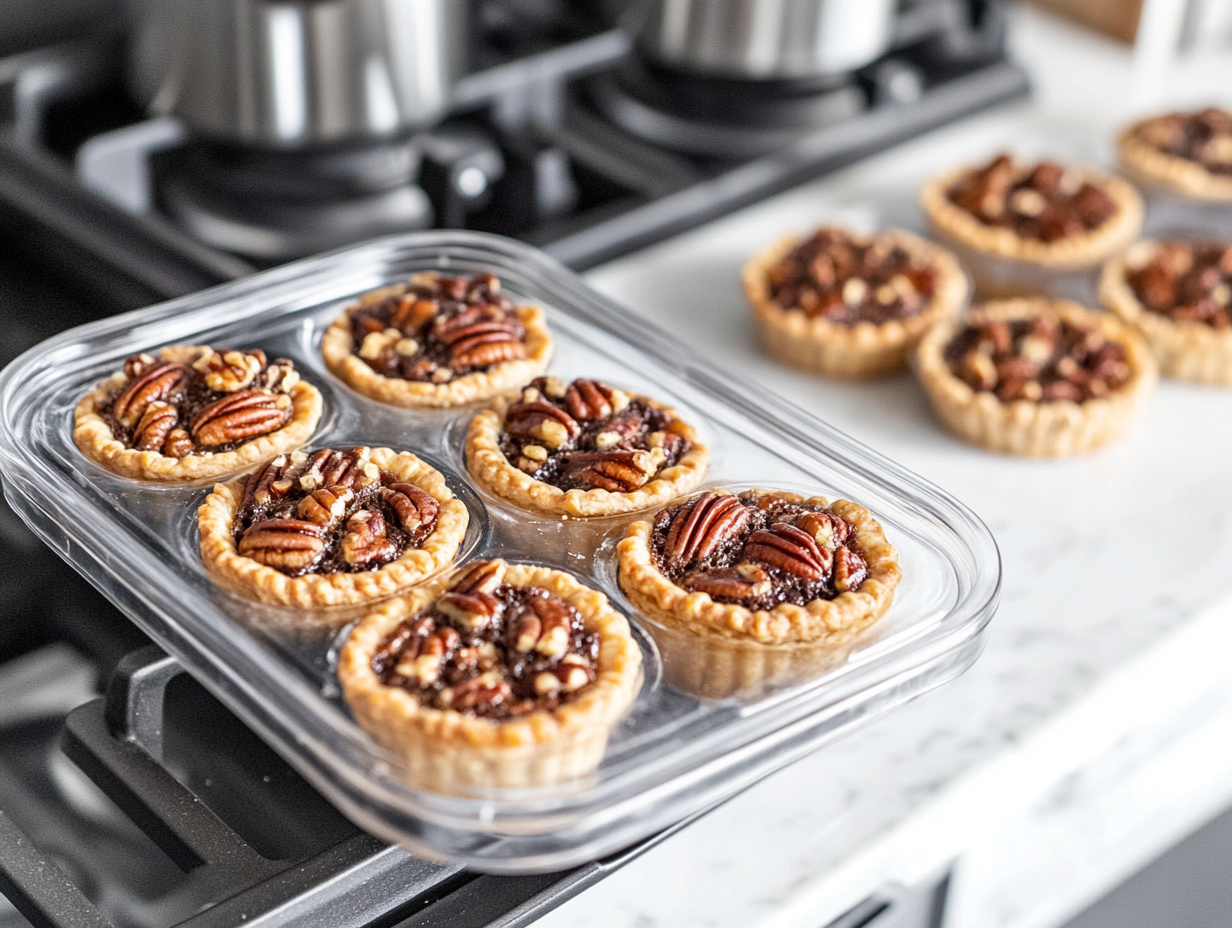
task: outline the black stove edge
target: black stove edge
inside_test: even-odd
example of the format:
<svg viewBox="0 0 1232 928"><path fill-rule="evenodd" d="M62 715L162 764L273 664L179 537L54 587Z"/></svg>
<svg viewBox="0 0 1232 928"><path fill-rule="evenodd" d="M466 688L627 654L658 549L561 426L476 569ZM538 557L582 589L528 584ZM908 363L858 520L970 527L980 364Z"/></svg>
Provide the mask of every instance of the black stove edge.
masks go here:
<svg viewBox="0 0 1232 928"><path fill-rule="evenodd" d="M241 260L199 244L168 224L156 218L131 215L82 187L74 175L51 156L22 145L10 132L0 132L0 202L51 234L93 264L101 262L158 301L184 295L252 273L255 268Z"/></svg>
<svg viewBox="0 0 1232 928"><path fill-rule="evenodd" d="M1011 61L999 61L937 86L915 103L881 108L861 118L823 129L798 141L786 149L755 160L671 194L596 222L594 216L584 215L528 239L574 270L585 270L710 221L799 184L853 163L861 158L993 106L1028 97L1031 85L1026 71Z"/></svg>

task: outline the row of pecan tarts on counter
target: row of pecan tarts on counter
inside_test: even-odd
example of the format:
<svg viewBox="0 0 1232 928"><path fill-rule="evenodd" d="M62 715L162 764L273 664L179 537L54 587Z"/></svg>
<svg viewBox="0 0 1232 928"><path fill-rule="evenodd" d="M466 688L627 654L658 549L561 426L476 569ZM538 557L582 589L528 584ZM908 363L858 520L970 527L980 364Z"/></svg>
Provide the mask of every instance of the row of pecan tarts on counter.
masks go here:
<svg viewBox="0 0 1232 928"><path fill-rule="evenodd" d="M131 358L78 405L77 438L84 452L116 470L162 480L201 476L207 467L239 469L275 452L277 456L247 475L217 485L199 510L202 557L212 578L228 588L266 602L307 606L366 603L375 609L349 636L338 666L344 691L362 727L399 757L412 782L427 789L542 785L581 775L599 764L609 731L641 687L641 653L624 618L603 597L568 574L541 566L484 562L453 568L469 516L440 473L410 453L381 448L299 450L320 416L321 396L284 359L270 363L262 353L179 346ZM900 574L894 553L874 518L856 504L777 493L706 493L669 506L648 522L635 522L620 549L622 588L657 630L667 681L703 697L749 696L817 674L842 657L842 648L887 610ZM661 403L593 381L540 377L474 418L468 436L468 467L478 483L532 510L587 517L650 508L693 491L704 477L709 454L692 428Z"/></svg>

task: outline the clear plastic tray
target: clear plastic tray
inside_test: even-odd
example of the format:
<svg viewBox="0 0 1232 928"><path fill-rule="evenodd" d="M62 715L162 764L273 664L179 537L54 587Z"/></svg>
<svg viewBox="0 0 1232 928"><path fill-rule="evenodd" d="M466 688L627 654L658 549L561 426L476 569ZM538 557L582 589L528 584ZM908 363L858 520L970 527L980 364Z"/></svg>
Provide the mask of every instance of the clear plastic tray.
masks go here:
<svg viewBox="0 0 1232 928"><path fill-rule="evenodd" d="M958 675L976 659L998 599L1001 561L991 533L971 512L947 494L783 400L750 385L740 371L717 370L667 335L595 293L579 278L533 248L512 241L473 233L431 232L389 238L300 262L181 299L69 331L31 350L0 373L0 467L8 500L40 536L171 653L361 827L424 856L456 860L490 872L561 869L618 849L737 792L835 736ZM136 352L180 342L263 348L271 357L288 356L324 393L326 410L313 445L383 445L420 454L442 470L473 514L465 556L495 555L552 564L602 588L636 625L643 622L615 587L612 550L629 517L592 522L555 521L516 510L475 490L465 471L461 440L474 407L442 413L386 408L351 392L325 369L317 349L323 331L356 294L430 267L456 273L495 272L508 293L545 307L557 344L550 371L562 377L589 376L652 395L685 411L714 451L707 486L791 488L856 500L872 510L899 551L904 576L892 608L836 669L817 679L752 702L701 702L662 683L659 658L645 630L636 631L645 655L646 682L630 714L614 729L603 764L591 780L552 790L453 797L417 792L398 779L384 754L357 726L340 696L332 662L343 634L297 627L294 611L262 607L212 585L198 560L195 512L208 486L158 487L114 476L87 460L71 442L72 409L82 394Z"/></svg>

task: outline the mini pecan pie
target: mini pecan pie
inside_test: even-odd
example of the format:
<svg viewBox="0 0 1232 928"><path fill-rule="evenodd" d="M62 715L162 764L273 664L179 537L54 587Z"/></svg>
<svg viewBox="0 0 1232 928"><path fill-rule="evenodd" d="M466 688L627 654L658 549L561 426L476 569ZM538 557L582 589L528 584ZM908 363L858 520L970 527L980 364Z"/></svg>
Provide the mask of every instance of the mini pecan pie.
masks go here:
<svg viewBox="0 0 1232 928"><path fill-rule="evenodd" d="M1038 298L992 302L973 312L966 321L940 325L921 341L918 351L918 373L939 418L959 436L984 448L1023 455L1066 455L1091 451L1124 433L1157 380L1156 366L1140 336L1111 316L1089 312L1075 303Z"/></svg>
<svg viewBox="0 0 1232 928"><path fill-rule="evenodd" d="M650 521L634 522L619 545L619 584L631 603L655 622L649 627L662 653L667 680L679 689L706 697L758 694L767 688L813 677L835 662L840 649L887 611L901 575L896 554L873 515L856 503L758 489L737 495L715 490L664 508Z"/></svg>
<svg viewBox="0 0 1232 928"><path fill-rule="evenodd" d="M1047 278L1038 272L1089 270L1127 246L1137 235L1142 225L1142 199L1128 183L1116 177L1045 160L1029 167L1003 154L981 168L966 168L934 178L921 189L921 203L939 239L955 247L983 292L994 293L1034 288L1047 290Z"/></svg>
<svg viewBox="0 0 1232 928"><path fill-rule="evenodd" d="M834 376L859 377L891 373L904 368L909 350L930 326L961 311L967 292L966 279L952 255L905 231L889 230L868 238L834 228L822 228L809 239L786 238L753 257L743 270L744 287L764 344L776 357L815 372Z"/></svg>
<svg viewBox="0 0 1232 928"><path fill-rule="evenodd" d="M88 392L75 409L74 441L89 458L122 475L147 480L174 481L216 477L302 445L313 433L322 411L320 391L300 379L292 361L281 359L269 364L263 351L216 350L203 346L173 346L162 350L157 357L144 353L126 359L123 369Z"/></svg>
<svg viewBox="0 0 1232 928"><path fill-rule="evenodd" d="M648 507L695 488L704 475L710 457L707 447L699 442L694 428L676 417L674 410L647 397L628 393L595 380L579 379L567 385L554 376L534 379L515 400L498 399L493 408L479 413L470 424L466 444L468 470L483 487L517 505L547 513L584 517L614 514Z"/></svg>
<svg viewBox="0 0 1232 928"><path fill-rule="evenodd" d="M466 507L453 496L441 474L412 454L361 447L343 451L327 449L280 456L247 476L216 486L198 511L201 555L209 574L218 584L273 605L328 606L363 603L388 597L430 577L451 564L465 534L468 518Z"/></svg>
<svg viewBox="0 0 1232 928"><path fill-rule="evenodd" d="M375 400L400 407L451 407L490 397L517 386L544 370L552 352L552 342L540 307L516 305L502 293L499 279L487 273L469 279L443 276L431 271L415 274L408 283L366 293L326 330L321 349L329 369L355 390Z"/></svg>
<svg viewBox="0 0 1232 928"><path fill-rule="evenodd" d="M453 793L470 787L520 788L552 785L591 773L602 759L610 729L636 697L641 683L641 654L625 618L612 609L606 597L556 569L494 561L481 561L381 606L354 629L340 653L338 675L346 698L362 728L397 757L408 780L418 788Z"/></svg>
<svg viewBox="0 0 1232 928"><path fill-rule="evenodd" d="M1118 138L1118 148L1122 166L1132 176L1149 184L1161 185L1190 197L1206 200L1232 200L1232 113L1218 108L1208 108L1194 113L1173 113L1140 121L1125 129Z"/></svg>
<svg viewBox="0 0 1232 928"><path fill-rule="evenodd" d="M1232 384L1232 245L1145 241L1136 244L1121 258L1114 259L1105 266L1099 289L1105 305L1144 335L1165 375L1204 383Z"/></svg>

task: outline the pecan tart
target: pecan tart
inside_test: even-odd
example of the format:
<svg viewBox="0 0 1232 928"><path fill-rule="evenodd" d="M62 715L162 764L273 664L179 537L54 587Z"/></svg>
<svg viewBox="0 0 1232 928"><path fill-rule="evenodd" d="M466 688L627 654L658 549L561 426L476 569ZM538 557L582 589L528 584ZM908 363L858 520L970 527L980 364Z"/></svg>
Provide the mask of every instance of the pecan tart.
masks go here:
<svg viewBox="0 0 1232 928"><path fill-rule="evenodd" d="M940 420L962 439L992 450L1030 456L1057 456L1088 452L1119 436L1128 428L1157 379L1157 368L1145 343L1134 331L1111 316L1091 312L1072 302L1033 298L990 303L972 312L966 321L943 324L926 335L919 345L917 371Z"/></svg>
<svg viewBox="0 0 1232 928"><path fill-rule="evenodd" d="M1100 294L1106 306L1144 335L1165 376L1212 384L1232 384L1232 245L1144 241L1136 244L1122 257L1111 260L1106 266L1100 282Z"/></svg>
<svg viewBox="0 0 1232 928"><path fill-rule="evenodd" d="M681 690L709 698L758 695L766 689L815 677L842 658L844 647L888 610L901 575L896 554L873 515L858 504L778 491L754 490L737 495L713 490L661 510L649 521L634 522L618 546L619 584L631 603L652 620L649 627L661 650L666 680Z"/></svg>
<svg viewBox="0 0 1232 928"><path fill-rule="evenodd" d="M82 397L75 410L74 440L81 451L94 461L123 476L155 481L179 481L221 476L302 445L310 438L323 410L319 390L300 379L291 360L281 359L269 363L263 351L215 350L205 346L171 346L157 355L139 354L126 359L123 368Z"/></svg>
<svg viewBox="0 0 1232 928"><path fill-rule="evenodd" d="M1130 126L1120 134L1117 144L1122 168L1132 177L1149 185L1158 185L1197 199L1220 201L1232 200L1232 112L1213 107L1192 113L1172 113L1140 121Z"/></svg>
<svg viewBox="0 0 1232 928"><path fill-rule="evenodd" d="M641 654L625 618L611 608L606 597L559 570L496 560L477 562L457 574L430 583L377 609L354 628L341 652L337 671L345 697L361 726L380 744L396 755L408 780L416 787L439 792L456 792L466 788L527 788L556 784L592 773L603 757L610 729L634 700L641 685Z"/></svg>
<svg viewBox="0 0 1232 928"><path fill-rule="evenodd" d="M939 240L955 248L982 292L991 295L1049 289L1049 273L1090 270L1128 245L1140 232L1143 216L1142 200L1133 187L1122 179L1091 170L1047 161L1028 166L1003 153L982 167L961 169L932 179L921 189L920 202Z"/></svg>
<svg viewBox="0 0 1232 928"><path fill-rule="evenodd" d="M552 353L552 341L540 307L518 306L502 293L499 279L487 273L468 278L443 276L431 271L415 274L408 282L363 294L325 333L321 351L329 369L352 388L376 401L407 408L453 407L488 398L511 389L544 370Z"/></svg>
<svg viewBox="0 0 1232 928"><path fill-rule="evenodd" d="M579 379L567 384L555 377L540 377L525 386L517 398L501 398L471 421L466 440L467 466L474 479L491 492L522 507L554 515L589 517L627 512L652 506L695 488L704 476L709 460L709 449L699 442L694 427L679 419L671 408L645 396L628 393L595 380Z"/></svg>
<svg viewBox="0 0 1232 928"><path fill-rule="evenodd" d="M248 475L217 486L198 510L201 557L212 579L225 587L272 605L332 606L371 602L390 596L433 576L452 563L465 534L469 516L465 505L454 497L441 474L412 454L362 447L346 450L325 449L283 455Z"/></svg>
<svg viewBox="0 0 1232 928"><path fill-rule="evenodd" d="M862 377L889 374L904 368L909 350L932 324L961 312L967 295L967 281L956 260L948 253L907 232L891 229L866 238L837 228L822 228L809 238L786 237L752 258L743 271L744 288L766 349L780 359L820 374L843 377Z"/></svg>

